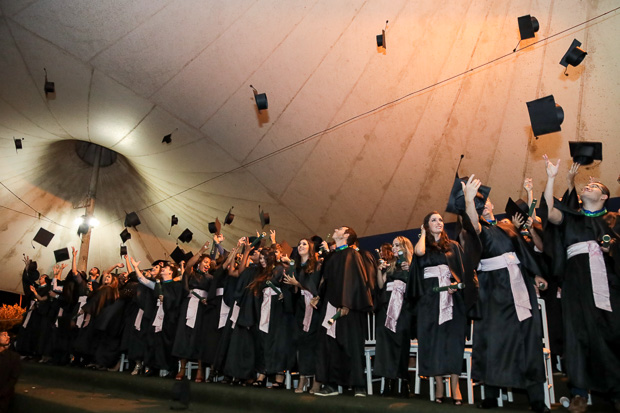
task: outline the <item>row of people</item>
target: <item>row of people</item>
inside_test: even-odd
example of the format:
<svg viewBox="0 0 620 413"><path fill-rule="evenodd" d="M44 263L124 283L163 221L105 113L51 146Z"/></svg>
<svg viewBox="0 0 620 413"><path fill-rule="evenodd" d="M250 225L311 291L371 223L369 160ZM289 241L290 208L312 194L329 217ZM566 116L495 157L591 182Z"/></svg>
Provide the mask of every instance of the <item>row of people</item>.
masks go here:
<svg viewBox="0 0 620 413"><path fill-rule="evenodd" d="M538 289L560 278L566 367L571 383L571 411L584 411L588 389L607 393L618 409L620 396L619 318L613 316L618 294L618 237L615 215L604 209L610 190L595 181L583 188L579 202L574 186L559 202L553 198L553 183L559 166L547 161L548 182L538 224L530 217L527 236L520 229L526 222L516 215L512 221L496 222L491 201L477 206L475 201L481 184L473 175L462 186L465 203L460 215L461 228L458 241L449 239L438 211L426 215L417 244L399 235L380 257L358 248L356 231L345 225L334 230L332 252L319 255L315 250L330 248L309 238L300 240L294 261L284 255L278 243L262 248L248 238L241 239L229 254L221 250L218 258L207 255L207 244L180 270L175 264L161 261L144 273L131 257L103 273L100 286L96 285L97 268L80 275L74 265L70 276L61 281L62 267L56 267L54 281L41 277L38 287L31 286L37 302L31 305L17 345L23 354L36 353L49 358L53 349L62 361L72 354L76 360L112 368L122 351L134 362L136 375L145 366L175 373L177 360L181 362L176 379L184 376L188 359L199 363L196 381L203 381L205 365L244 385L263 386L271 375L274 389L283 387L285 370L298 370L301 375L297 392L303 391L309 377L315 377L311 392L322 397L338 394L336 386L355 387L355 395L364 396L365 381L363 356L368 312L376 314L376 353L374 374L393 380L408 378L410 339L418 338L418 375L437 378L436 402L444 402L441 376L451 375L454 404L462 404L458 381L469 320L474 320L472 377L486 385L486 397L479 407L494 408L500 387L525 388L533 411L546 411L544 396L545 371L542 355L541 319L537 303ZM110 272L125 265L128 271L117 278ZM33 279L28 260L23 279ZM576 164L571 170L572 179L579 169ZM531 194L531 183L526 182L526 189Z"/></svg>

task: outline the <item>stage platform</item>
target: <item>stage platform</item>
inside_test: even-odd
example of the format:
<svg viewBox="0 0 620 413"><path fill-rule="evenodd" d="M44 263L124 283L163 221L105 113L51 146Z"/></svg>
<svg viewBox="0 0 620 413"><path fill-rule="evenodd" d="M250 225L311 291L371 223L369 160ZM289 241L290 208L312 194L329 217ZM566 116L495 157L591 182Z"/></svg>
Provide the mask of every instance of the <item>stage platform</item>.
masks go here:
<svg viewBox="0 0 620 413"><path fill-rule="evenodd" d="M75 412L157 412L170 411L173 380L156 377L132 376L127 372L103 372L74 367L44 365L33 362L24 362L22 375L17 385L14 412L70 413ZM297 395L291 390L260 389L214 383L191 383L191 402L188 411L203 412L284 412L306 413L411 412L481 412L472 405L453 406L451 400L442 405L431 402L428 396L428 382L422 381L422 394L409 399L376 396L354 397L351 391L345 391L342 395L330 397L319 397L306 393ZM529 411L527 400L523 392L515 391L513 403L505 402L504 407L491 410L503 413L522 412ZM595 397L591 412L613 412L611 406L603 400ZM566 385L561 376L556 375L558 398L566 393ZM553 405L553 411L568 412L559 405ZM479 399L479 390L475 394Z"/></svg>

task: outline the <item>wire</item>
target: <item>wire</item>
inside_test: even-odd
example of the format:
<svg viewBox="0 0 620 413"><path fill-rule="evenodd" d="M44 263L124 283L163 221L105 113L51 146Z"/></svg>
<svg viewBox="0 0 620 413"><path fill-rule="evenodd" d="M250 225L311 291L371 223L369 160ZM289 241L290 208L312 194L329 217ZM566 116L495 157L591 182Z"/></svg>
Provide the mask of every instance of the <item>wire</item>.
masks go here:
<svg viewBox="0 0 620 413"><path fill-rule="evenodd" d="M72 229L68 227L58 223L53 220L37 210L30 205L21 198L11 190L2 182L0 182L0 186L1 185L15 197L31 209L38 215L32 216L24 212L18 211L14 209L4 206L0 206L1 207L5 208L18 213L40 219L43 218L54 224L67 229Z"/></svg>
<svg viewBox="0 0 620 413"><path fill-rule="evenodd" d="M620 9L620 6L604 13L570 27L566 29L530 44L524 47L505 54L487 62L479 65L437 82L414 91L362 113L340 122L335 125L314 133L301 139L239 166L210 178L162 199L137 210L137 212L143 211L205 184L224 176L241 170L313 140L320 136L332 131L356 120L361 118L428 90L468 74L506 58L520 51L544 42L561 35L567 32L601 18ZM120 220L120 218L107 224Z"/></svg>

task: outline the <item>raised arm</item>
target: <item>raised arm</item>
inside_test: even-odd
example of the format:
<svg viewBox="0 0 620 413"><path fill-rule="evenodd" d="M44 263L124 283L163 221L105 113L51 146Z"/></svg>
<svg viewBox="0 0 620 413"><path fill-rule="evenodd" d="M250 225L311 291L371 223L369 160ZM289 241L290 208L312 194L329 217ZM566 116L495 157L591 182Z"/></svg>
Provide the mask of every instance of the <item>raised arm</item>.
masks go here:
<svg viewBox="0 0 620 413"><path fill-rule="evenodd" d="M121 262L115 264L109 268L105 270L104 270L103 274L109 274L117 268L123 268L124 266L125 265Z"/></svg>
<svg viewBox="0 0 620 413"><path fill-rule="evenodd" d="M426 247L425 243L426 239L426 235L424 225L423 226L422 224L421 229L420 237L414 248L414 251L417 256L424 256L425 254L425 247Z"/></svg>
<svg viewBox="0 0 620 413"><path fill-rule="evenodd" d="M151 289L155 289L155 282L146 278L142 273L139 268L139 266L140 262L136 262L133 258L134 257L129 257L129 260L134 268L136 276L139 282L147 287Z"/></svg>
<svg viewBox="0 0 620 413"><path fill-rule="evenodd" d="M579 163L573 162L573 163L567 175L567 181L568 191L570 194L575 187L575 176L577 175L580 165Z"/></svg>
<svg viewBox="0 0 620 413"><path fill-rule="evenodd" d="M546 154L543 157L546 163L547 181L544 193L545 200L547 204L548 212L548 221L554 224L558 224L562 222L563 218L562 212L555 208L554 201L554 182L557 175L560 163L559 158L556 165L550 162Z"/></svg>
<svg viewBox="0 0 620 413"><path fill-rule="evenodd" d="M199 259L208 249L210 244L208 240L196 254L192 256L186 264L185 266L185 270L191 269L197 263Z"/></svg>
<svg viewBox="0 0 620 413"><path fill-rule="evenodd" d="M78 274L77 267L77 250L72 245L72 271L74 275L76 275Z"/></svg>
<svg viewBox="0 0 620 413"><path fill-rule="evenodd" d="M473 173L469 178L466 184L461 182L462 188L463 189L466 206L466 212L477 234L480 234L481 228L479 221L479 216L477 211L476 211L474 199L481 185L481 181L478 179L474 179Z"/></svg>

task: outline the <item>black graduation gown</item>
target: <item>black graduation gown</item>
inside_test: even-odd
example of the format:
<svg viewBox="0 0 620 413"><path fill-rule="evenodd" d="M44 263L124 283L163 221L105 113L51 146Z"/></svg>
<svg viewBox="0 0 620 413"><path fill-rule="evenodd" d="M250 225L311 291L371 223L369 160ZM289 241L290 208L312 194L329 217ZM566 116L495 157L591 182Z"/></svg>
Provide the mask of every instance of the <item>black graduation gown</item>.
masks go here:
<svg viewBox="0 0 620 413"><path fill-rule="evenodd" d="M186 271L184 275L187 286L183 292L185 296L182 300L179 312L177 329L173 347L172 354L180 359L199 360L201 356L201 326L204 320L206 310L206 306L199 302L194 328L187 326L186 321L187 310L190 299L191 290L196 289L202 290L208 292L214 278L209 274L205 274L195 270L195 276L189 276Z"/></svg>
<svg viewBox="0 0 620 413"><path fill-rule="evenodd" d="M158 332L155 331L155 327L151 324L148 328L147 340L148 340L148 350L145 362L148 367L173 371L176 369L177 359L171 355L179 320L179 309L183 294L183 287L181 282L169 281L161 282L162 295L164 296L163 304L164 316L162 330ZM157 312L158 292L153 290L153 298L155 302L154 312L151 318L154 322Z"/></svg>
<svg viewBox="0 0 620 413"><path fill-rule="evenodd" d="M542 349L542 325L534 285L533 276L541 273L525 242L512 224L489 225L486 221L481 220L481 232L479 236L482 246L482 259L495 257L507 252L514 251L521 262L520 267L530 299L532 316L520 322L517 317L507 268L491 271L478 271L480 320L474 322L472 373L472 377L489 385L503 387L526 388L545 381L544 361Z"/></svg>
<svg viewBox="0 0 620 413"><path fill-rule="evenodd" d="M49 337L48 331L51 327L47 319L50 307L47 301L38 301L28 286L27 292L25 296L31 299L18 334L18 338L16 344L16 349L21 355L30 356L42 355L41 351L46 337ZM37 292L40 296L48 296L49 290L49 284L44 286L36 286ZM24 276L28 275L25 272Z"/></svg>
<svg viewBox="0 0 620 413"><path fill-rule="evenodd" d="M258 334L262 351L260 352L264 360L259 360L259 365L264 365L264 371L258 371L267 374L280 373L290 369L294 363L294 353L292 349L292 333L294 322L294 318L292 298L292 287L283 283L283 279L284 269L282 265L278 265L273 269L273 274L270 280L275 287L281 291L283 296L281 301L277 295L271 296L269 329L267 333L259 329ZM260 319L262 299L264 290L271 292L272 288L263 283L261 288L257 302L258 306L257 311L257 318Z"/></svg>
<svg viewBox="0 0 620 413"><path fill-rule="evenodd" d="M317 360L316 378L318 382L348 386L365 387L366 383L364 375L364 345L367 327L367 313L372 310L373 304L365 270L365 265L360 254L354 248L345 248L331 253L324 263L323 270L324 282L322 287L323 295L320 323L324 320L328 302L335 308L349 307L349 314L336 320L336 338L327 335L327 329L320 327Z"/></svg>
<svg viewBox="0 0 620 413"><path fill-rule="evenodd" d="M451 282L461 282L466 278L462 257L463 251L458 243L451 241L449 251L445 252L427 248L425 256L420 257L414 256L411 274L412 278L410 283L413 295L417 303L417 327L419 375L429 377L450 374L460 374L462 370L464 349L467 324L463 291L459 290L452 294L453 306L453 319L439 325L439 313L440 293L433 292L433 288L440 286L437 278L430 278L424 279L424 268L440 265L447 265L451 272Z"/></svg>
<svg viewBox="0 0 620 413"><path fill-rule="evenodd" d="M208 365L213 364L219 340L221 336L223 329L219 329L220 313L223 296L223 290L226 283L227 274L225 269L220 267L216 269L213 275L213 281L207 297L207 304L204 317L204 321L201 325L201 332L202 342L200 354L200 359ZM219 296L218 289L221 289Z"/></svg>
<svg viewBox="0 0 620 413"><path fill-rule="evenodd" d="M214 370L219 372L223 370L226 362L226 358L230 344L233 330L233 324L230 318L236 298L236 286L249 276L250 272L254 272L256 270L256 266L251 266L238 277L233 277L226 275L224 278L224 294L222 298L222 303L225 303L229 308L226 320L226 324L220 330L218 341L214 355L213 366ZM252 270L248 272L251 268Z"/></svg>
<svg viewBox="0 0 620 413"><path fill-rule="evenodd" d="M388 271L386 277L386 281L382 289L379 290L376 299L375 321L376 349L374 372L375 375L392 379L400 378L408 380L408 365L410 345L411 312L408 297L406 289L403 298L403 303L396 327L396 332L393 332L385 326L387 315L387 311L392 292L387 290L387 284L399 280L409 285L409 271L397 269L392 272Z"/></svg>
<svg viewBox="0 0 620 413"><path fill-rule="evenodd" d="M300 290L295 295L294 305L295 309L294 342L293 347L297 356L298 369L301 375L314 375L316 368L316 354L318 342L318 330L320 327L320 311L313 309L310 326L308 331L303 331L303 324L306 308L305 299ZM300 266L296 271L295 277L305 290L309 291L315 298L318 294L318 289L321 278L320 270L308 273L304 270L304 266Z"/></svg>
<svg viewBox="0 0 620 413"><path fill-rule="evenodd" d="M258 317L256 310L258 299L247 286L260 273L260 267L255 265L251 265L240 274L235 291L235 301L240 308L236 324L232 329L229 347L226 356L226 360L224 364L224 374L228 376L243 380L252 379L256 377L257 365L257 360L263 359L259 353L261 348L258 344L258 336L257 329ZM264 367L259 369L264 371Z"/></svg>
<svg viewBox="0 0 620 413"><path fill-rule="evenodd" d="M567 374L573 386L580 388L610 393L615 398L620 398L620 261L620 236L612 229L617 222L617 214L611 213L598 217L589 217L556 204L564 213L563 222L558 226L549 224L545 231L550 233L549 240L545 239L545 252L553 253L554 269L562 281L561 297L565 346L565 365ZM575 243L593 240L600 242L605 233L616 240L610 253L604 253L612 312L597 308L594 303L588 254L578 254L567 260L566 251L567 247Z"/></svg>

